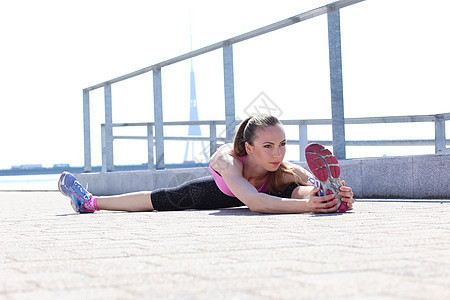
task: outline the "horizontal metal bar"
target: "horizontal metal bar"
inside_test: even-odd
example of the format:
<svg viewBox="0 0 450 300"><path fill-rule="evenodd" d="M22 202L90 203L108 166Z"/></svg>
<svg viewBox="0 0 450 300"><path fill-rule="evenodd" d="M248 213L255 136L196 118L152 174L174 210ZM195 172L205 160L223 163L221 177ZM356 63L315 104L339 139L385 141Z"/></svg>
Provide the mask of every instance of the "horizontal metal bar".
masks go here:
<svg viewBox="0 0 450 300"><path fill-rule="evenodd" d="M346 145L349 146L435 146L435 139L431 140L423 139L419 140L418 139L414 140L346 140ZM210 141L210 137L172 137L164 137L164 140L191 141ZM132 140L147 140L147 136L114 136L113 139ZM332 145L332 141L326 140L309 140L308 142L313 143L311 142L319 143L323 145ZM288 140L287 143L292 144L298 145L299 141L297 140ZM446 144L450 147L450 139L446 139ZM218 141L225 141L225 138L217 138Z"/></svg>
<svg viewBox="0 0 450 300"><path fill-rule="evenodd" d="M116 140L147 140L147 137L145 136L113 136L113 139Z"/></svg>
<svg viewBox="0 0 450 300"><path fill-rule="evenodd" d="M294 16L257 29L248 32L199 49L181 55L161 62L141 69L115 78L92 86L84 89L85 92L97 89L101 87L115 83L152 71L153 69L160 68L185 60L219 49L226 45L234 44L289 26L321 15L327 13L327 6L332 6L336 8L342 8L365 0L341 0Z"/></svg>
<svg viewBox="0 0 450 300"><path fill-rule="evenodd" d="M350 118L345 118L345 124L364 124L387 123L398 123L421 122L435 122L436 117L440 116L446 120L450 120L450 113L443 113L445 114L431 115L420 115L398 116L376 117ZM331 125L331 119L311 119L307 120L286 120L280 121L285 125Z"/></svg>
<svg viewBox="0 0 450 300"><path fill-rule="evenodd" d="M179 121L163 122L164 127L165 126L179 126L198 125L225 125L225 121L214 120L210 121ZM129 127L136 126L134 127L145 126L154 126L155 122L146 122L142 123L113 123L112 126L115 127Z"/></svg>
<svg viewBox="0 0 450 300"><path fill-rule="evenodd" d="M435 140L352 140L346 140L346 146L435 146ZM318 143L323 145L328 146L332 145L332 141L324 140L309 140L310 143ZM287 144L298 144L298 141L294 140L289 140ZM446 140L446 144L450 146L450 140Z"/></svg>
<svg viewBox="0 0 450 300"><path fill-rule="evenodd" d="M331 125L331 119L306 119L304 120L280 120L283 124L284 125L326 125Z"/></svg>
<svg viewBox="0 0 450 300"><path fill-rule="evenodd" d="M419 115L417 116L411 116L381 117L359 118L349 118L345 119L345 124L354 124L377 123L398 123L421 122L434 122L437 115ZM450 119L450 113L444 115L444 119Z"/></svg>
<svg viewBox="0 0 450 300"><path fill-rule="evenodd" d="M343 8L357 3L360 2L365 1L363 0L355 0L357 1L351 0L344 0L342 1L337 1L329 4L326 6L329 6L333 7L337 9Z"/></svg>
<svg viewBox="0 0 450 300"><path fill-rule="evenodd" d="M398 116L376 117L350 118L345 118L345 124L365 124L388 123L397 123L420 122L434 122L438 116L446 120L450 120L450 113L443 113L445 114L431 115L420 115ZM225 125L225 121L219 120L211 120L207 121L185 121L163 122L164 126L177 126L200 125L209 125L213 124L218 125ZM307 119L305 120L280 120L285 125L331 125L331 119ZM145 123L113 123L112 126L115 127L142 126L154 126L154 122L147 122Z"/></svg>
<svg viewBox="0 0 450 300"><path fill-rule="evenodd" d="M200 137L196 136L186 137L180 137L166 136L165 135L164 140L169 140L188 141L207 141L209 142L211 138L209 137ZM113 136L113 139L132 140L147 140L147 136ZM216 140L220 141L224 141L227 139L218 137L217 136Z"/></svg>

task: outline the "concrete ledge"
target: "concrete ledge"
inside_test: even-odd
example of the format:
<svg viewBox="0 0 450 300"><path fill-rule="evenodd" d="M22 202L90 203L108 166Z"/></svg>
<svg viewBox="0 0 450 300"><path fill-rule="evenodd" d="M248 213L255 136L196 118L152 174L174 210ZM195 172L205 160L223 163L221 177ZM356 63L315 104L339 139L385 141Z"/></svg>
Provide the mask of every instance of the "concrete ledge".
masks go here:
<svg viewBox="0 0 450 300"><path fill-rule="evenodd" d="M445 199L450 199L450 155L446 154L444 155L426 155L420 156L398 157L378 158L359 160L347 160L340 163L342 170L342 178L346 180L347 184L353 188L357 197L366 198L379 198L434 199L438 198Z"/></svg>
<svg viewBox="0 0 450 300"><path fill-rule="evenodd" d="M431 155L400 157L393 157L346 160L340 161L341 171L341 178L345 180L347 184L352 187L356 198L433 199L450 199L450 154ZM209 168L199 168L177 169L153 171L141 171L98 173L85 173L77 175L80 182L84 185L89 185L89 191L96 195L108 195L147 190L153 190L157 188L176 186L192 179L210 175ZM306 162L297 164L307 168Z"/></svg>

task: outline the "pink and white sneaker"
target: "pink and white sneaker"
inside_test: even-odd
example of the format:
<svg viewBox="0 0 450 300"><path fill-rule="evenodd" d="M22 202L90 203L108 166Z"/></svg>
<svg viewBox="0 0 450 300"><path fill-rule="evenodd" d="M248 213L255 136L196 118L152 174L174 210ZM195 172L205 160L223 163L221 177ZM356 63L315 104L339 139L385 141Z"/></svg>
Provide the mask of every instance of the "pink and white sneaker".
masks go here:
<svg viewBox="0 0 450 300"><path fill-rule="evenodd" d="M337 212L342 213L347 211L348 209L347 203L341 201L342 197L338 195L340 186L342 186L340 175L340 169L337 158L327 149L323 146L317 143L310 143L305 149L305 154L307 163L310 170L319 182L321 189L318 194L319 196L333 194L338 201L339 207ZM316 186L320 186L315 182L313 182Z"/></svg>

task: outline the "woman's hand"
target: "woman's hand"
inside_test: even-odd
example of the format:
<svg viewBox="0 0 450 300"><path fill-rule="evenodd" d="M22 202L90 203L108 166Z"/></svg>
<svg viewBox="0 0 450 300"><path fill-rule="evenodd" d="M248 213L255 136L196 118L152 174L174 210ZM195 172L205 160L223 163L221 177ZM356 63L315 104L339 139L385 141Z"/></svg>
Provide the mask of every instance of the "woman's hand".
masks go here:
<svg viewBox="0 0 450 300"><path fill-rule="evenodd" d="M351 187L349 187L345 185L345 181L342 181L342 185L340 188L340 192L337 194L342 197L341 201L346 203L348 208L350 209L353 207L353 203L356 201L353 198L353 193Z"/></svg>
<svg viewBox="0 0 450 300"><path fill-rule="evenodd" d="M311 191L309 200L307 204L309 211L316 213L331 213L337 211L339 207L338 202L335 198L333 194L327 195L321 197L316 195L320 188L321 187L314 187ZM339 196L342 197L341 201L346 203L349 208L352 208L354 202L352 189L345 185L345 181L342 181L342 185L340 188Z"/></svg>
<svg viewBox="0 0 450 300"><path fill-rule="evenodd" d="M322 196L317 196L317 193L320 189L320 187L315 187L311 190L309 200L307 203L308 210L314 213L330 213L335 212L339 208L337 198L336 200L333 194Z"/></svg>

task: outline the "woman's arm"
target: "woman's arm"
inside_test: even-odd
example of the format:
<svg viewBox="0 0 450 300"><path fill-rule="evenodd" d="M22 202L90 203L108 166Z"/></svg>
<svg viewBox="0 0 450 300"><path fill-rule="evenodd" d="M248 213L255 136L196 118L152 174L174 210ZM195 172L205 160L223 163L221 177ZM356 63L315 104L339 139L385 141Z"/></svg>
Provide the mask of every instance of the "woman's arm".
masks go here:
<svg viewBox="0 0 450 300"><path fill-rule="evenodd" d="M307 199L298 199L282 198L258 192L256 188L245 179L242 175L242 164L239 158L235 155L231 144L225 144L219 148L217 152L211 157L210 161L211 167L221 175L231 192L253 212L266 213L290 213L313 212L331 212L336 209L337 200L321 203L332 199L334 195L328 195L324 197L316 197L317 190L312 189L311 193ZM305 169L299 167L294 169L296 173L305 184L309 184L308 179L310 175Z"/></svg>
<svg viewBox="0 0 450 300"><path fill-rule="evenodd" d="M256 188L247 181L242 175L242 164L239 158L233 152L232 144L225 144L218 149L215 154L211 157L210 162L211 167L221 175L231 192L251 210L256 212L267 213L295 212L306 211L301 202L295 199L283 199L258 192Z"/></svg>
<svg viewBox="0 0 450 300"><path fill-rule="evenodd" d="M252 185L238 173L233 173L231 167L230 170L223 173L222 175L227 185L236 197L246 205L251 211L270 214L271 213L293 213L312 212L329 213L337 210L338 208L337 201L332 194L321 197L316 196L318 188L311 188L310 193L306 199L282 198L258 192L254 186Z"/></svg>
<svg viewBox="0 0 450 300"><path fill-rule="evenodd" d="M256 188L245 179L242 176L240 172L235 172L234 168L230 168L222 172L222 177L229 188L237 198L245 204L252 212L267 213L286 213L307 212L308 210L303 199L286 199L273 196L263 193L259 193Z"/></svg>
<svg viewBox="0 0 450 300"><path fill-rule="evenodd" d="M211 157L210 161L211 167L221 175L228 187L234 195L248 207L251 211L263 213L286 213L305 212L309 211L305 200L301 199L284 199L258 192L256 188L245 179L242 175L242 164L239 158L235 155L231 144L225 144L219 148L215 154Z"/></svg>

